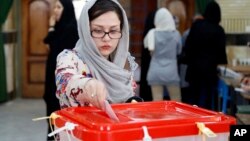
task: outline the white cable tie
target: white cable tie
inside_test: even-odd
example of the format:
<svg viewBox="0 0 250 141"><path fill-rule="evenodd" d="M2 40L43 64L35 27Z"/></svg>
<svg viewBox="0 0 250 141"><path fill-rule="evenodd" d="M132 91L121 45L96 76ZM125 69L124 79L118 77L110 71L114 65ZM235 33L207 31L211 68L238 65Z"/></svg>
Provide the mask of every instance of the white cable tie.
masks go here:
<svg viewBox="0 0 250 141"><path fill-rule="evenodd" d="M64 126L60 128L59 128L48 134L49 137L53 136L58 133L66 129L68 127Z"/></svg>
<svg viewBox="0 0 250 141"><path fill-rule="evenodd" d="M40 117L38 118L34 118L31 120L36 121L48 119L51 117Z"/></svg>
<svg viewBox="0 0 250 141"><path fill-rule="evenodd" d="M152 141L152 139L148 132L148 130L146 126L142 126L144 134L143 141Z"/></svg>
<svg viewBox="0 0 250 141"><path fill-rule="evenodd" d="M202 133L208 137L210 138L211 137L216 137L217 136L212 130L205 126L205 124L200 122L196 122L197 126L199 130L199 134Z"/></svg>
<svg viewBox="0 0 250 141"><path fill-rule="evenodd" d="M65 125L67 128L67 130L71 130L71 131L75 129L76 125L77 126L79 125L72 123L68 122L67 121Z"/></svg>
<svg viewBox="0 0 250 141"><path fill-rule="evenodd" d="M73 123L67 122L66 122L64 126L55 130L47 135L50 136L48 137L54 136L54 135L59 133L65 130L69 130L70 131L74 130L77 125L78 127L78 125Z"/></svg>
<svg viewBox="0 0 250 141"><path fill-rule="evenodd" d="M238 92L245 93L247 92L241 88L235 88L234 90Z"/></svg>

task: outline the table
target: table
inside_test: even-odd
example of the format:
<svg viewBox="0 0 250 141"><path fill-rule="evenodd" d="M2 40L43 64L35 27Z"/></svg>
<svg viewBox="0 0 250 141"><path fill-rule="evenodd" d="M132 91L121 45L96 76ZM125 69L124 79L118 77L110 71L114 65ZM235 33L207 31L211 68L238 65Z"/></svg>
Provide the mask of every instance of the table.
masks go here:
<svg viewBox="0 0 250 141"><path fill-rule="evenodd" d="M243 124L250 125L250 114L238 114L237 112L236 116L240 123Z"/></svg>

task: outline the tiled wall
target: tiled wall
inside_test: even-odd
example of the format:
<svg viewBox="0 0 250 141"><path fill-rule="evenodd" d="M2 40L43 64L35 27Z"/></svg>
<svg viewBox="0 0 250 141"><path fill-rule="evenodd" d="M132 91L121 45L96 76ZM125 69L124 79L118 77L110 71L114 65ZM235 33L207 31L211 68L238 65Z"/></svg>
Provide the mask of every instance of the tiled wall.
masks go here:
<svg viewBox="0 0 250 141"><path fill-rule="evenodd" d="M247 44L250 40L249 41L250 35L250 9L249 11L250 4L250 0L216 0L219 4L221 8L222 15L222 19L221 24L223 27L227 35L227 50L228 64L232 64L233 60L237 60L237 65L242 65L239 63L243 61L240 60L246 60L244 59L250 58L250 49L247 45Z"/></svg>
<svg viewBox="0 0 250 141"><path fill-rule="evenodd" d="M222 15L222 19L221 24L224 28L226 32L227 33L250 33L250 9L249 11L250 4L250 0L215 0L220 4Z"/></svg>

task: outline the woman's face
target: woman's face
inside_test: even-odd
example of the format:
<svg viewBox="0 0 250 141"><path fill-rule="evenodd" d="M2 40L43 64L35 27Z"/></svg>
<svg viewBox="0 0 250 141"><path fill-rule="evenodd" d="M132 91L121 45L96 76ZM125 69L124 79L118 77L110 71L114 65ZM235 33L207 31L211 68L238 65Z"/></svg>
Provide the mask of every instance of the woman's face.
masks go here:
<svg viewBox="0 0 250 141"><path fill-rule="evenodd" d="M64 7L63 6L59 0L57 0L55 4L54 11L56 21L59 21L61 17Z"/></svg>
<svg viewBox="0 0 250 141"><path fill-rule="evenodd" d="M113 39L109 37L117 37L117 34L121 36L120 21L116 13L112 11L111 11L101 15L95 19L90 22L90 30L92 33L92 37L100 53L106 58L108 59L109 55L113 52L114 52L117 47L119 40L119 38ZM106 32L106 33L102 39L101 37L99 38L94 37L93 38L94 34L98 34L103 31ZM109 33L108 35L107 33L108 31ZM112 34L114 35L111 35Z"/></svg>

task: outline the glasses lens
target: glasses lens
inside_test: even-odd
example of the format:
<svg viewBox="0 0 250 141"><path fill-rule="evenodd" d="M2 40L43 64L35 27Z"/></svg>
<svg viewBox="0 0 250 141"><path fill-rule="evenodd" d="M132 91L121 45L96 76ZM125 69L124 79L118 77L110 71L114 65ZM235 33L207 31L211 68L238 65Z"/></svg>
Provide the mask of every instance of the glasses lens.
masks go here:
<svg viewBox="0 0 250 141"><path fill-rule="evenodd" d="M92 34L91 33L92 37L98 38L102 38L105 34L105 32L101 30L94 30L91 32Z"/></svg>
<svg viewBox="0 0 250 141"><path fill-rule="evenodd" d="M120 31L115 31L105 32L101 30L95 30L91 31L91 36L95 38L104 38L104 37L107 33L108 35L111 39L117 39L121 38L122 35Z"/></svg>
<svg viewBox="0 0 250 141"><path fill-rule="evenodd" d="M121 32L119 31L113 31L109 32L109 37L113 39L117 39L121 38Z"/></svg>

